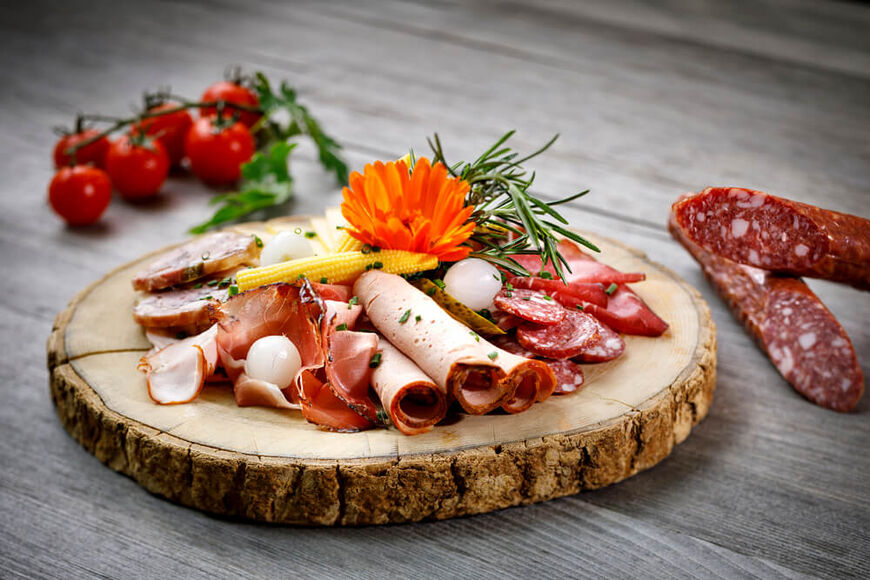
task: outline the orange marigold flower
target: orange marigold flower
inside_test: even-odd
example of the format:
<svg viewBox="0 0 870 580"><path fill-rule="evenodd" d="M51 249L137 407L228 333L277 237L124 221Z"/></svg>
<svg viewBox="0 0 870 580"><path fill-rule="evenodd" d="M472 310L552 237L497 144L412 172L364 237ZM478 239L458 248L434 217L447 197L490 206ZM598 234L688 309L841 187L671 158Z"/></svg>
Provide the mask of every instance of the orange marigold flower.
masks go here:
<svg viewBox="0 0 870 580"><path fill-rule="evenodd" d="M462 245L473 233L475 223L468 221L475 207L463 205L470 184L458 178L449 176L447 169L441 162L431 166L429 159L420 157L410 173L404 160L384 163L379 161L365 166L363 174L354 171L349 177L349 186L343 189L342 214L351 226L346 232L361 242L385 249L404 250L436 255L440 261L458 261L468 256L472 248Z"/></svg>

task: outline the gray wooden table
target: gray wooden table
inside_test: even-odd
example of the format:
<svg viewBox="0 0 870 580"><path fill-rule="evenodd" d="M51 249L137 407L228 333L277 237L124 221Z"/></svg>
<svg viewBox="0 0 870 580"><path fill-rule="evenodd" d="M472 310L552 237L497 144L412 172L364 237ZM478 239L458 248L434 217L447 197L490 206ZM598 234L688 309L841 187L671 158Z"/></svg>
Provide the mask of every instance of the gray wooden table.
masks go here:
<svg viewBox="0 0 870 580"><path fill-rule="evenodd" d="M863 216L870 214L870 9L859 4L776 0L724 2L673 0L664 3L550 0L545 2L231 2L127 3L104 1L11 3L0 10L0 241L5 287L0 297L0 389L0 576L218 577L593 576L866 576L870 567L870 396L847 416L812 406L793 392L728 314L687 254L667 236L664 225L669 205L679 194L708 185L743 185ZM55 315L77 291L121 263L185 236L186 227L206 217L210 191L189 177L172 178L159 202L137 207L114 200L100 226L80 232L64 228L45 205L53 125L67 123L77 110L126 113L144 89L169 84L179 93L195 96L232 62L289 80L345 148L351 166L425 148L425 137L438 130L454 159L474 154L508 128L518 128L517 147L532 148L557 131L563 135L550 154L536 162L538 192L546 198L588 187L593 193L566 210L574 225L631 243L681 274L707 297L719 330L719 382L711 414L667 460L648 472L606 489L538 505L452 521L363 529L301 529L223 520L170 504L100 464L62 431L48 396L43 347ZM827 283L809 282L849 331L867 373L870 362L870 295ZM339 201L338 187L318 169L312 149L302 148L292 164L298 180L297 200L276 213L312 213Z"/></svg>

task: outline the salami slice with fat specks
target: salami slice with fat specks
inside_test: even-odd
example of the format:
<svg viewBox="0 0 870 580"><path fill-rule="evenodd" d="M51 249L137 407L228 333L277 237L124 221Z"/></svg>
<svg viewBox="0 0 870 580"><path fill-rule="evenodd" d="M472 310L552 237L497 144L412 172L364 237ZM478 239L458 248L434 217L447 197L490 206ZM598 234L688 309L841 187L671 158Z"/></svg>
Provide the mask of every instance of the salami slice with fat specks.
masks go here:
<svg viewBox="0 0 870 580"><path fill-rule="evenodd" d="M144 291L154 291L192 281L217 272L242 265L255 263L259 256L256 238L250 235L233 232L218 232L198 237L176 248L167 251L134 277L133 284L134 289Z"/></svg>
<svg viewBox="0 0 870 580"><path fill-rule="evenodd" d="M751 190L739 188L708 188L700 193L683 198L673 205L675 220L687 238L709 252L737 262L780 273L826 279L849 284L864 290L870 290L870 220L861 217L833 211Z"/></svg>
<svg viewBox="0 0 870 580"><path fill-rule="evenodd" d="M565 310L565 318L557 325L545 326L529 323L524 324L517 329L517 339L522 346L538 356L554 359L569 359L575 357L599 339L599 330L600 326L594 318L585 312Z"/></svg>
<svg viewBox="0 0 870 580"><path fill-rule="evenodd" d="M570 394L577 391L584 383L584 377L583 372L580 366L571 360L547 360L545 361L554 373L556 380L556 387L553 393L559 395Z"/></svg>
<svg viewBox="0 0 870 580"><path fill-rule="evenodd" d="M625 343L618 333L614 331L598 320L599 339L573 358L574 361L585 363L598 363L607 362L615 359L622 355L625 349Z"/></svg>
<svg viewBox="0 0 870 580"><path fill-rule="evenodd" d="M565 318L566 310L552 298L541 292L533 290L515 288L511 290L503 289L494 297L494 304L499 309L531 322L541 325L556 325Z"/></svg>
<svg viewBox="0 0 870 580"><path fill-rule="evenodd" d="M858 403L864 391L864 378L850 339L838 321L801 279L775 275L764 270L739 264L709 253L686 237L672 214L669 226L671 233L697 260L711 283L752 337L767 354L781 375L802 395L818 405L838 411L849 411Z"/></svg>
<svg viewBox="0 0 870 580"><path fill-rule="evenodd" d="M578 390L584 384L584 375L580 366L570 360L556 360L544 358L540 359L548 365L556 377L556 385L553 394L569 394ZM506 351L527 358L536 358L535 354L521 345L513 335L502 335L492 340L493 344Z"/></svg>

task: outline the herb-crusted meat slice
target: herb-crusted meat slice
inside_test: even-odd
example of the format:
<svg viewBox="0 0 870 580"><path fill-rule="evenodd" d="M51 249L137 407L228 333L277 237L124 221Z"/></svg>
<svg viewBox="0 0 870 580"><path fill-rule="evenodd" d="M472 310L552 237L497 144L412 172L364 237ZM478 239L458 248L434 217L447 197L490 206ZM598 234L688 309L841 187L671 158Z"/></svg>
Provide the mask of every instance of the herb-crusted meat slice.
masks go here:
<svg viewBox="0 0 870 580"><path fill-rule="evenodd" d="M257 263L259 252L255 236L231 232L217 232L196 238L163 254L133 278L133 289L144 291L153 291L192 281L214 273L241 265Z"/></svg>

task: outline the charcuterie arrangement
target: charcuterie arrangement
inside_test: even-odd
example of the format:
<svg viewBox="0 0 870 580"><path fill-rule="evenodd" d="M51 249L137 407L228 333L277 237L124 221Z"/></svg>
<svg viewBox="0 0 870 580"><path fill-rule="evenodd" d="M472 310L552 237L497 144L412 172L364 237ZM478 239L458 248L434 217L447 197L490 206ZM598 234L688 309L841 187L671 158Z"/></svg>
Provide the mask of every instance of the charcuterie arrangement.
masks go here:
<svg viewBox="0 0 870 580"><path fill-rule="evenodd" d="M538 200L526 191L531 182L512 151L503 145L510 133L473 163L448 165L436 136L432 161L424 157L372 163L350 177L341 205L310 221L310 229L297 226L259 236L231 230L200 236L159 256L133 279L133 287L143 293L132 314L155 347L140 361L151 399L162 405L193 402L207 381L230 382L236 404L298 410L308 421L326 430L348 432L392 425L407 436L429 431L453 410L470 414L519 413L554 395L571 395L584 385L583 365L611 362L627 349L621 333L657 337L669 328L628 286L645 280L643 272L622 272L594 259L595 246L569 228L552 203Z"/></svg>
<svg viewBox="0 0 870 580"><path fill-rule="evenodd" d="M673 205L669 223L670 232L700 264L706 276L737 318L769 357L780 373L800 394L818 405L838 411L849 411L859 402L864 390L864 378L853 346L843 327L799 276L818 278L849 284L861 290L870 290L870 220L824 209L751 190L736 188L709 188L698 194L683 197Z"/></svg>

